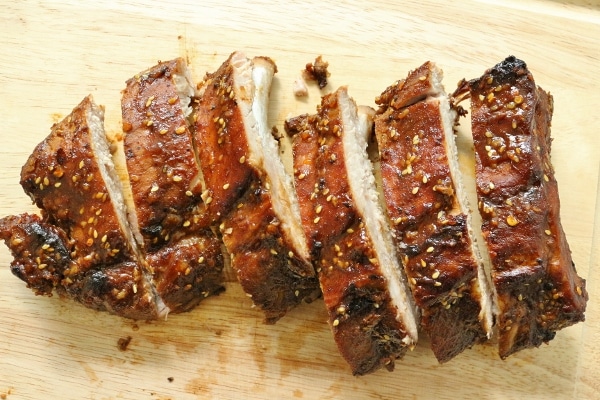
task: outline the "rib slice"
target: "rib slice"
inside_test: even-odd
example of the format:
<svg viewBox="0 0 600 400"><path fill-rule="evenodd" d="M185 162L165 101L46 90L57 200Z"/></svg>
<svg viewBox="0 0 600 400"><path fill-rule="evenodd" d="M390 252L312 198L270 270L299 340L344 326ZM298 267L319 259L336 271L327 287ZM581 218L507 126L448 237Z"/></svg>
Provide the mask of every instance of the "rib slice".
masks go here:
<svg viewBox="0 0 600 400"><path fill-rule="evenodd" d="M557 185L550 159L550 129L553 106L552 96L536 85L532 75L523 61L511 56L487 71L479 78L461 84L456 94L458 99L470 97L472 111L471 124L476 156L476 180L483 235L486 241L492 264L492 276L498 298L499 355L504 358L524 348L535 347L554 338L556 331L583 320L588 295L585 289L585 281L578 276L571 257L571 253L560 220L560 205Z"/></svg>
<svg viewBox="0 0 600 400"><path fill-rule="evenodd" d="M190 73L183 59L177 58L156 65L128 80L122 96L122 109L124 137L123 146L133 201L130 216L132 230L143 251L143 258L147 265L148 277L168 312L180 312L190 310L203 298L223 290L221 273L224 265L219 239L209 226L211 222L202 199L203 179L190 130L192 122L192 101L196 93Z"/></svg>
<svg viewBox="0 0 600 400"><path fill-rule="evenodd" d="M191 113L191 99L195 94L189 71L181 57L173 60L160 63L128 80L122 98L123 129L125 133L123 144L131 189L133 195L132 226L139 241L147 251L152 251L208 225L203 218L203 205L200 197L202 192L202 177L193 148L188 118Z"/></svg>
<svg viewBox="0 0 600 400"><path fill-rule="evenodd" d="M81 269L86 269L93 265L101 263L113 263L125 260L134 255L137 250L128 226L126 210L120 183L114 168L108 142L104 133L104 109L93 102L92 96L88 96L64 119L53 126L50 135L36 147L21 170L21 184L25 191L42 211L45 220L64 230L69 238L73 239L73 258Z"/></svg>
<svg viewBox="0 0 600 400"><path fill-rule="evenodd" d="M439 362L446 362L467 348L490 337L493 324L492 291L473 238L471 222L466 195L462 186L453 129L457 114L451 105L441 83L442 71L431 62L427 62L387 89L375 101L380 107L375 118L375 131L379 149L383 191L398 255L402 260L417 305L421 310L420 328L430 337L432 350Z"/></svg>
<svg viewBox="0 0 600 400"><path fill-rule="evenodd" d="M299 199L303 226L317 269L325 303L329 314L329 322L339 349L355 375L364 375L385 366L389 370L393 369L395 360L403 356L407 349L416 343L417 337L416 311L394 250L387 222L380 206L371 164L366 154L367 138L373 119L358 116L355 102L348 96L347 89L343 87L324 97L316 115L303 115L286 121L286 131L293 136L294 172L296 189Z"/></svg>
<svg viewBox="0 0 600 400"><path fill-rule="evenodd" d="M79 265L71 258L73 241L69 240L65 232L56 226L45 222L37 215L23 214L19 216L10 216L0 219L0 239L3 239L12 252L14 258L11 264L11 271L38 295L52 296L55 291L59 296L71 298L88 307L100 311L107 311L127 318L148 320L157 318L158 314L152 291L145 280L138 264L128 261L120 262L104 268L98 267L80 271Z"/></svg>
<svg viewBox="0 0 600 400"><path fill-rule="evenodd" d="M205 184L203 196L211 220L217 222L231 260L231 264L244 290L264 313L266 323L273 323L303 300L309 301L319 295L318 281L311 263L300 221L300 216L291 178L286 173L278 152L278 145L267 126L267 114L270 85L277 68L271 59L260 57L249 59L243 54L236 51L215 73L206 75L200 89L201 94L195 107L195 141Z"/></svg>

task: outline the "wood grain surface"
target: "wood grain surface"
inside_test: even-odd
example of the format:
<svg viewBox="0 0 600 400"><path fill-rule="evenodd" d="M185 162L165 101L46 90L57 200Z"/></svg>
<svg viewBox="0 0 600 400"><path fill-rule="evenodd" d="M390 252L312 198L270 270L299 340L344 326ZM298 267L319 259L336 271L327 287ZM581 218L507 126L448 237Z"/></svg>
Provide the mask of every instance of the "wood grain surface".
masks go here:
<svg viewBox="0 0 600 400"><path fill-rule="evenodd" d="M431 399L481 398L490 399L600 399L600 342L600 231L595 230L600 214L596 207L600 160L600 77L600 7L596 1L473 1L451 2L419 1L190 1L1 1L0 13L0 216L36 210L18 184L20 169L35 145L49 133L51 125L67 114L88 92L105 107L108 133L120 133L120 96L125 80L159 60L186 56L197 79L218 67L234 49L274 58L279 68L272 92L270 123L282 131L285 117L314 110L320 95L345 84L359 104L374 105L374 98L386 87L428 59L436 62L445 72L445 87L451 91L460 78L474 78L511 53L525 60L539 84L555 96L553 159L561 195L562 219L580 275L587 279L590 296L586 322L563 330L548 346L524 351L501 362L493 344L477 346L444 365L438 365L425 339L390 372L382 371L361 378L354 377L338 353L326 322L327 317L321 300L299 307L273 326L262 325L262 316L251 304L229 272L226 293L207 300L191 313L169 316L168 321L136 322L96 312L64 299L37 297L9 272L10 254L3 244L0 248L0 399L257 399L268 398L339 399ZM312 84L308 98L295 99L291 85L305 64L321 54L330 64L330 84L322 93ZM468 119L457 133L465 173L473 173L468 143ZM119 341L130 340L126 349L119 349Z"/></svg>

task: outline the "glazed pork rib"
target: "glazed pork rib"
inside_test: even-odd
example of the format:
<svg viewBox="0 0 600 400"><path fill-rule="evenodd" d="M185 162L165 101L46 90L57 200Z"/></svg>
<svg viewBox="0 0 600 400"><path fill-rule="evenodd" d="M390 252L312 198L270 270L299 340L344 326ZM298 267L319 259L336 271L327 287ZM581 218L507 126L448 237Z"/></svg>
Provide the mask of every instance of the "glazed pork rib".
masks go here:
<svg viewBox="0 0 600 400"><path fill-rule="evenodd" d="M122 95L122 110L124 138L123 144L131 189L133 196L132 225L138 239L147 251L152 251L177 239L208 225L204 220L203 205L200 197L202 192L202 175L195 155L190 131L191 99L195 94L190 75L183 59L180 58L160 63L128 80Z"/></svg>
<svg viewBox="0 0 600 400"><path fill-rule="evenodd" d="M104 110L93 102L92 96L88 96L64 119L53 126L50 135L36 147L23 167L21 173L21 184L25 191L42 211L44 219L64 230L69 238L73 239L73 253L79 267L85 269L89 266L101 263L115 263L129 258L137 252L135 242L128 228L127 215L120 183L115 171L108 143L104 133Z"/></svg>
<svg viewBox="0 0 600 400"><path fill-rule="evenodd" d="M193 98L196 94L190 73L183 59L177 59L161 62L129 79L122 94L122 110L124 137L123 146L133 201L130 217L132 229L145 254L151 281L170 312L179 312L191 309L202 299L211 294L220 292L224 262L220 249L220 241L210 228L211 221L202 198L203 178L193 143L193 137L190 131Z"/></svg>
<svg viewBox="0 0 600 400"><path fill-rule="evenodd" d="M318 281L311 263L300 221L300 215L291 179L286 173L278 152L278 145L267 126L267 112L270 86L276 67L272 60L262 57L250 59L237 51L214 73L206 76L200 88L201 94L195 107L195 140L206 187L202 195L211 219L219 224L224 243L231 258L231 264L245 292L264 313L266 323L273 323L303 300L310 301L319 294Z"/></svg>
<svg viewBox="0 0 600 400"><path fill-rule="evenodd" d="M367 138L373 119L358 117L356 103L348 96L346 88L340 88L334 93L324 96L317 115L303 115L286 121L286 130L293 138L294 173L304 229L317 269L325 303L329 314L329 322L339 349L355 375L367 374L384 366L390 370L394 368L394 362L416 343L417 337L416 311L394 250L387 222L379 204L372 168L366 154Z"/></svg>
<svg viewBox="0 0 600 400"><path fill-rule="evenodd" d="M375 101L380 107L375 118L375 131L378 144L383 191L398 256L402 259L417 306L421 309L420 328L430 336L432 350L439 362L445 362L476 343L491 337L493 323L492 292L489 281L481 263L472 233L468 203L461 182L453 128L457 115L450 103L441 83L442 71L431 62L427 62L387 89Z"/></svg>
<svg viewBox="0 0 600 400"><path fill-rule="evenodd" d="M552 96L537 85L524 62L514 57L508 57L478 78L461 84L456 94L457 100L470 96L472 113L471 122L476 155L476 179L480 213L483 221L482 228L492 263L492 276L498 298L499 355L504 358L524 348L535 347L554 338L557 330L584 320L584 313L588 297L585 288L585 281L577 275L566 238L560 222L560 207L557 184L550 160L550 128L553 109Z"/></svg>

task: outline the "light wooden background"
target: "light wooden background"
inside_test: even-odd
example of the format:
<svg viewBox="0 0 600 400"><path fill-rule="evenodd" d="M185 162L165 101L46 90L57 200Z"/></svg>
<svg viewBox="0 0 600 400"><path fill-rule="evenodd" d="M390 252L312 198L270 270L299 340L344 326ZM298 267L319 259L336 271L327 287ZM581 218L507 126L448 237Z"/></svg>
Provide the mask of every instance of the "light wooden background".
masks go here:
<svg viewBox="0 0 600 400"><path fill-rule="evenodd" d="M312 85L308 99L296 100L290 87L304 65L320 54L330 63L330 90L347 83L351 95L361 104L374 105L374 98L387 86L427 60L436 61L445 71L447 90L452 90L459 79L475 77L511 53L526 60L538 83L555 96L553 159L561 193L563 222L580 275L587 277L590 296L586 322L560 332L550 345L520 353L502 362L491 345L478 346L444 365L437 364L425 340L390 373L383 371L361 378L353 377L336 349L327 326L322 300L296 309L274 326L266 326L230 274L226 293L203 302L194 312L151 323L130 321L92 311L65 300L35 297L7 268L11 258L5 246L0 246L0 399L115 399L278 398L331 399L345 398L444 399L469 398L504 399L577 399L600 398L600 367L599 234L594 235L600 155L600 70L600 6L594 1L513 0L445 2L423 1L189 1L1 1L0 9L0 216L35 210L18 184L20 168L31 151L49 132L50 126L69 112L89 92L107 109L107 130L114 135L120 131L120 92L127 78L161 60L186 56L198 78L215 69L234 49L274 58L279 68L272 92L271 123L283 131L282 121L290 115L313 111L321 93ZM131 336L127 351L118 350L118 340ZM467 126L459 130L459 143L466 144Z"/></svg>

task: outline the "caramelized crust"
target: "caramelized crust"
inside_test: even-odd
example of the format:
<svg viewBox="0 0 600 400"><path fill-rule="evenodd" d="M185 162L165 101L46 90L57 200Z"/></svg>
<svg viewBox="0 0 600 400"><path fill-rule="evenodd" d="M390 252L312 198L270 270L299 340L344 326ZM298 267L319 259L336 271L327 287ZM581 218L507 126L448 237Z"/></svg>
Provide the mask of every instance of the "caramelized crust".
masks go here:
<svg viewBox="0 0 600 400"><path fill-rule="evenodd" d="M211 219L218 222L225 246L231 257L231 264L244 290L265 314L265 322L274 323L290 309L304 300L309 302L319 294L318 282L307 255L297 246L298 238L294 238L292 233L293 215L286 215L278 205L284 204L289 208L289 192L282 183L285 179L283 168L278 171L274 159L279 155L270 153L269 140L273 141L273 137L263 138L266 121L266 112L271 79L276 69L271 59L260 57L250 60L240 53L234 53L215 73L207 75L201 87L201 95L195 106L195 135L199 157L206 186L203 196Z"/></svg>
<svg viewBox="0 0 600 400"><path fill-rule="evenodd" d="M417 306L422 310L421 328L430 336L432 349L439 362L445 362L477 342L486 340L491 331L491 326L485 327L484 314L492 312L482 308L483 296L490 296L482 292L478 279L478 261L468 225L468 210L460 205L455 182L451 168L451 158L457 156L449 150L453 143L448 143L448 136L453 140L452 125L456 117L439 82L441 71L428 62L409 74L407 78L387 88L376 101L380 106L375 121L375 130L379 148L383 191L398 253L402 258Z"/></svg>
<svg viewBox="0 0 600 400"><path fill-rule="evenodd" d="M265 322L274 323L288 311L304 300L309 302L318 296L318 282L312 266L294 252L281 226L281 222L274 212L272 205L271 192L267 190L260 180L255 180L247 192L240 200L235 210L224 219L220 226L224 242L231 256L231 264L244 290L265 313Z"/></svg>
<svg viewBox="0 0 600 400"><path fill-rule="evenodd" d="M222 272L224 265L224 261L221 249L221 241L210 231L202 231L197 235L188 237L178 242L172 243L153 253L147 255L146 260L153 273L152 281L157 293L172 313L184 312L192 309L202 300L210 295L219 294L224 290Z"/></svg>
<svg viewBox="0 0 600 400"><path fill-rule="evenodd" d="M354 103L340 104L340 96L345 95L345 88L324 97L316 115L304 115L286 121L286 131L293 136L294 173L304 229L317 269L330 324L339 350L351 367L355 375L367 374L384 366L392 371L396 359L402 357L415 338L411 337L403 323L399 321L401 312L390 296L389 282L382 270L380 256L376 253L372 237L366 227L364 217L357 208L351 188L348 168L359 167L347 164L344 147L344 135L359 134L344 124L341 109Z"/></svg>
<svg viewBox="0 0 600 400"><path fill-rule="evenodd" d="M27 283L27 287L32 289L38 295L52 296L53 290L60 287L65 271L70 269L73 264L70 254L72 244L63 230L45 222L38 215L23 214L18 216L8 216L0 219L0 239L4 240L14 257L11 266L12 273L20 279Z"/></svg>
<svg viewBox="0 0 600 400"><path fill-rule="evenodd" d="M203 196L208 214L213 222L217 222L229 212L238 200L246 191L254 177L254 171L246 160L249 156L249 150L246 136L241 134L244 130L243 116L235 96L233 74L233 69L230 58L215 72L206 76L200 89L202 93L194 107L195 111L194 118L195 122L194 133L205 185Z"/></svg>
<svg viewBox="0 0 600 400"><path fill-rule="evenodd" d="M56 226L43 221L36 215L23 214L19 216L11 216L0 219L0 236L12 252L14 258L11 264L11 271L22 280L37 294L51 296L55 290L59 295L72 298L90 308L101 311L107 311L124 317L136 319L157 319L157 310L150 292L137 265L131 261L108 266L98 265L83 272L71 257L72 241L68 239L65 232Z"/></svg>
<svg viewBox="0 0 600 400"><path fill-rule="evenodd" d="M476 174L479 209L483 220L482 231L487 243L492 263L492 277L498 296L499 316L498 323L500 356L504 358L524 348L535 347L554 338L557 330L584 320L584 313L588 297L584 280L577 276L567 241L560 222L560 205L557 185L550 159L550 128L553 109L552 96L536 85L524 62L511 56L486 72L482 77L462 84L456 96L471 96L472 128L476 154Z"/></svg>
<svg viewBox="0 0 600 400"><path fill-rule="evenodd" d="M190 97L194 92L188 81L187 69L182 58L160 63L128 80L122 99L122 109L124 137L124 148L137 221L132 221L132 225L140 230L145 250L153 251L170 242L206 226L200 197L202 192L201 172L197 163L185 113L189 109Z"/></svg>
<svg viewBox="0 0 600 400"><path fill-rule="evenodd" d="M36 147L21 171L21 184L25 191L42 211L45 221L64 230L69 238L73 239L73 257L81 268L85 269L96 263L114 263L127 259L132 253L130 243L120 224L114 204L100 171L102 160L98 159L93 148L92 128L103 123L103 109L93 103L91 96L88 96L75 108L69 116L53 126L50 135Z"/></svg>

